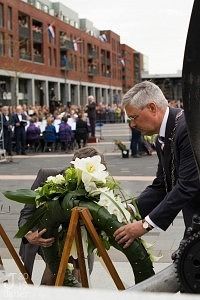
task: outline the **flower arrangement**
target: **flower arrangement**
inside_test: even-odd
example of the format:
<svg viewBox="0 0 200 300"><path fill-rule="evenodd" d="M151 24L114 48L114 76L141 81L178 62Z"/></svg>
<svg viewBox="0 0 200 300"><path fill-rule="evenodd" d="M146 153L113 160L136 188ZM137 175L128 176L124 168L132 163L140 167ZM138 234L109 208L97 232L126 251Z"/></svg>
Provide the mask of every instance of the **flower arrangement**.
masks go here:
<svg viewBox="0 0 200 300"><path fill-rule="evenodd" d="M55 241L51 247L47 248L42 248L45 259L49 266L53 274L57 274L60 258L58 254L62 252L62 247L63 243L58 239L61 235L60 226L64 223L63 231L70 221L71 209L76 206L87 207L92 215L94 225L97 227L100 236L107 250L112 245L126 255L133 269L136 283L141 281L153 275L154 273L151 260L140 238L135 240L132 245L125 249L114 240L113 234L118 228L127 223L140 218L138 212L136 203L133 202L136 211L135 215L131 215L123 203L126 199L119 185L108 172L105 166L101 162L101 157L97 155L92 157L78 158L71 162L72 166L68 168L61 174L48 177L43 186L38 187L35 191L27 190L19 190L15 192L8 191L3 193L7 198L17 201L36 205L36 209L32 217L19 230L15 237L22 237L36 225L41 229L46 228L48 232L44 233L46 238L53 236L55 237ZM95 248L91 243L89 236L86 235L84 244L89 253ZM76 249L70 253L76 259ZM69 285L68 280L65 285Z"/></svg>

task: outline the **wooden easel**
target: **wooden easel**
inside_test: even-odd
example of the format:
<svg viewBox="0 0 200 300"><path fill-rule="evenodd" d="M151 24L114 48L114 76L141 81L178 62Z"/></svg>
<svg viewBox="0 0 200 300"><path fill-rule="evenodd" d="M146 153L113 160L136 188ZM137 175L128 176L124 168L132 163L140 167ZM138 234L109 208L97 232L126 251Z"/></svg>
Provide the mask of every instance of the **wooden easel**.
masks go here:
<svg viewBox="0 0 200 300"><path fill-rule="evenodd" d="M23 276L25 280L28 284L33 284L33 283L29 275L20 259L11 242L9 238L3 228L1 224L0 225L0 235L4 242L11 255L20 271ZM0 257L0 261L2 261L1 259L1 255ZM2 264L3 266L3 263Z"/></svg>
<svg viewBox="0 0 200 300"><path fill-rule="evenodd" d="M83 248L81 234L80 221L83 222L93 241L101 256L110 274L116 286L120 290L126 290L113 264L104 247L102 242L99 237L93 224L91 214L87 208L76 207L73 208L69 225L65 241L62 255L55 284L55 286L62 286L63 284L65 273L67 266L74 238L75 238L77 250L82 286L88 288L89 286L84 257L84 253Z"/></svg>

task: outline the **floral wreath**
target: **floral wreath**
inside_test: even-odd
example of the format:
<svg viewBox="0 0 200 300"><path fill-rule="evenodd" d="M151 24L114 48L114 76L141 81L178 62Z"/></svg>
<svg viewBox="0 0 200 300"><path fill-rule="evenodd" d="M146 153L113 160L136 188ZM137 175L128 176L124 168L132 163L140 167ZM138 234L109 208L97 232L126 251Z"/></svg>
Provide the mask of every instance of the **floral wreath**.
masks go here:
<svg viewBox="0 0 200 300"><path fill-rule="evenodd" d="M32 216L17 232L16 237L21 238L36 225L41 229L45 228L48 230L43 234L44 238L55 236L55 241L51 247L46 248L42 247L44 258L53 274L56 275L58 270L65 235L63 233L66 229L70 221L71 211L73 207L79 206L88 208L92 216L94 225L97 229L100 237L107 251L111 245L125 254L132 267L135 279L135 284L153 275L154 274L151 257L148 253L147 245L139 238L133 241L131 245L125 249L115 241L113 234L119 227L132 221L140 219L136 203L133 201L136 213L131 215L123 203L127 201L119 185L107 171L105 165L101 163L101 157L97 155L92 157L78 158L71 162L72 166L68 168L61 174L54 176L49 176L43 185L34 190L21 189L16 191L7 191L3 193L8 199L23 203L36 205L36 209ZM88 255L93 251L95 247L92 242L90 236L86 233L83 239L84 248ZM71 267L69 264L65 278L64 285L74 285L70 279ZM74 242L71 252L71 257L78 258Z"/></svg>

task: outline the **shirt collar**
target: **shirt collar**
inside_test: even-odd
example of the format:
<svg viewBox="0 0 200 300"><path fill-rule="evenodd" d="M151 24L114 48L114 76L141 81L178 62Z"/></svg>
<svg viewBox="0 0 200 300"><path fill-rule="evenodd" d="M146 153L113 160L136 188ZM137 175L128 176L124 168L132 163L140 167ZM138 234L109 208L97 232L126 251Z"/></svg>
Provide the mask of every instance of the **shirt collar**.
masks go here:
<svg viewBox="0 0 200 300"><path fill-rule="evenodd" d="M159 133L159 136L165 137L166 126L169 114L169 107L167 107L167 108L164 115L163 121L162 121Z"/></svg>

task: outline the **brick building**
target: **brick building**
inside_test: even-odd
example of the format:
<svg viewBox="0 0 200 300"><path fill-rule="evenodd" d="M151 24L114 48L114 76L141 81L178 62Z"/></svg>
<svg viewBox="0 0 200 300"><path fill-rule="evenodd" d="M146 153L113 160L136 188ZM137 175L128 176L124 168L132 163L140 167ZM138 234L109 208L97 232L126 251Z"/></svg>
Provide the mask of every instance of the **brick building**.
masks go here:
<svg viewBox="0 0 200 300"><path fill-rule="evenodd" d="M58 2L54 3L47 0L35 1L37 0L0 0L0 102L4 105L11 105L22 103L45 105L49 106L51 101L61 101L62 104L69 102L82 105L86 104L88 95L94 95L98 102L111 103L119 101L123 92L125 92L140 78L138 69L134 70L134 58L136 54L133 49L126 45L120 45L120 36L110 30L101 31L95 28L92 22L86 19L79 19L77 13Z"/></svg>

